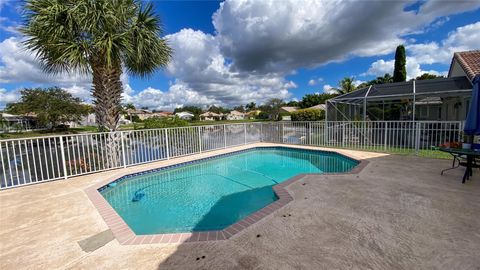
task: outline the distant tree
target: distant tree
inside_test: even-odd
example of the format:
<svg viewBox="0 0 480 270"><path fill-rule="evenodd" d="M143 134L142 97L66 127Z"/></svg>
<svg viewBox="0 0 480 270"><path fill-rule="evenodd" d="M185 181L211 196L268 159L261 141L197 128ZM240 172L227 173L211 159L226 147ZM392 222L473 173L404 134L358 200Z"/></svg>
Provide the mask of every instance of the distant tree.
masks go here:
<svg viewBox="0 0 480 270"><path fill-rule="evenodd" d="M141 109L144 110L149 110L149 107L147 106L142 106Z"/></svg>
<svg viewBox="0 0 480 270"><path fill-rule="evenodd" d="M371 85L376 85L380 84L393 83L393 77L388 73L387 73L383 75L385 76L380 77L380 76L375 79L371 80L367 82L362 83L356 87L356 89L360 89L363 88L368 87Z"/></svg>
<svg viewBox="0 0 480 270"><path fill-rule="evenodd" d="M221 107L222 106L218 106L218 107L214 105L213 105L209 107L208 111L213 112L219 114L225 113L229 113L230 111L229 109Z"/></svg>
<svg viewBox="0 0 480 270"><path fill-rule="evenodd" d="M423 73L423 74L415 78L417 80L427 80L440 78L444 78L445 77L440 75L440 76L428 73Z"/></svg>
<svg viewBox="0 0 480 270"><path fill-rule="evenodd" d="M406 55L405 48L403 45L399 45L396 49L395 57L395 61L393 77L393 81L396 82L402 82L406 81L407 74L406 69Z"/></svg>
<svg viewBox="0 0 480 270"><path fill-rule="evenodd" d="M161 37L162 27L160 20L151 3L144 3L132 0L124 1L101 0L95 1L62 1L26 0L24 7L24 18L25 24L21 30L27 37L24 43L27 49L34 50L45 71L53 73L78 71L84 74L91 74L96 117L97 123L102 129L113 131L117 130L121 109L121 97L123 90L121 79L121 75L124 69L130 74L143 77L153 73L157 68L166 67L171 57L172 51L165 40Z"/></svg>
<svg viewBox="0 0 480 270"><path fill-rule="evenodd" d="M340 81L339 84L338 88L334 88L335 91L340 95L348 93L353 92L356 88L354 84L354 79L350 77L346 77Z"/></svg>
<svg viewBox="0 0 480 270"><path fill-rule="evenodd" d="M133 103L128 103L126 104L125 104L124 108L126 109L135 110L136 109Z"/></svg>
<svg viewBox="0 0 480 270"><path fill-rule="evenodd" d="M286 106L297 107L299 106L299 101L292 100L286 103L285 104Z"/></svg>
<svg viewBox="0 0 480 270"><path fill-rule="evenodd" d="M244 107L249 111L251 111L256 109L256 104L255 102L251 102L249 103Z"/></svg>
<svg viewBox="0 0 480 270"><path fill-rule="evenodd" d="M193 114L195 116L191 119L194 120L199 120L199 115L202 114L202 108L197 106L189 105L187 105L182 107L176 108L175 107L174 113L185 112L189 112Z"/></svg>
<svg viewBox="0 0 480 270"><path fill-rule="evenodd" d="M273 98L269 100L259 108L263 112L268 114L270 119L277 120L279 120L280 110L280 109L284 104L283 100L277 98Z"/></svg>
<svg viewBox="0 0 480 270"><path fill-rule="evenodd" d="M27 114L31 113L35 114L39 123L46 126L50 125L52 129L67 122L79 122L82 116L87 115L92 110L91 106L83 104L82 103L81 99L72 96L69 92L57 87L52 87L46 89L38 88L21 90L21 97L19 102L7 104L6 111L15 114Z"/></svg>
<svg viewBox="0 0 480 270"><path fill-rule="evenodd" d="M178 127L187 126L188 122L179 118L180 117L161 117L153 116L155 117L151 117L144 120L144 129L164 128L173 127Z"/></svg>
<svg viewBox="0 0 480 270"><path fill-rule="evenodd" d="M243 105L239 105L241 106L237 106L233 108L235 110L241 112L245 112L245 109Z"/></svg>
<svg viewBox="0 0 480 270"><path fill-rule="evenodd" d="M320 104L324 104L326 100L327 100L336 96L338 95L336 94L323 93L321 94L306 94L299 103L299 107L302 108L307 108Z"/></svg>

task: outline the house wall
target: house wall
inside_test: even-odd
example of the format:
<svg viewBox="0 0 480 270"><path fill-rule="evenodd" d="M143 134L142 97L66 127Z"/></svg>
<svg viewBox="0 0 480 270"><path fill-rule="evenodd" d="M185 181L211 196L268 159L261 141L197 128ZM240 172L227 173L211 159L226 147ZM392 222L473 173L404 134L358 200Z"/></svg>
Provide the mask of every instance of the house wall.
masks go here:
<svg viewBox="0 0 480 270"><path fill-rule="evenodd" d="M442 110L442 119L440 120L447 121L464 121L466 118L468 112L469 102L470 98L467 98L459 97L457 98L447 98L443 99Z"/></svg>
<svg viewBox="0 0 480 270"><path fill-rule="evenodd" d="M243 120L244 118L245 117L241 115L237 115L229 114L231 115L227 115L227 120Z"/></svg>
<svg viewBox="0 0 480 270"><path fill-rule="evenodd" d="M449 77L467 76L467 75L460 65L458 63L455 59L452 64L451 73L450 72Z"/></svg>

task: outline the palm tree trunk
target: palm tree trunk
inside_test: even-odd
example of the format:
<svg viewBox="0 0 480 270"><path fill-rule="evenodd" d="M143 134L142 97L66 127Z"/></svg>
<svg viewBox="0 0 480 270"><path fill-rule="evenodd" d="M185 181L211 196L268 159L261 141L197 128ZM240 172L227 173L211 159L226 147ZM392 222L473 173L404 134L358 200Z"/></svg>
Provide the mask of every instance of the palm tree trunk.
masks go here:
<svg viewBox="0 0 480 270"><path fill-rule="evenodd" d="M120 66L110 68L100 65L93 64L93 86L92 93L94 100L96 119L97 123L101 129L106 129L110 131L114 131L117 130L120 116L120 110L121 96L123 88L120 78L122 71Z"/></svg>
<svg viewBox="0 0 480 270"><path fill-rule="evenodd" d="M122 162L120 146L121 144L121 135L119 132L115 132L117 129L120 116L121 106L120 106L122 90L122 84L120 78L122 71L120 66L108 68L100 64L96 63L92 64L93 74L93 84L92 95L94 98L95 111L97 123L102 131L110 131L106 138L105 144L107 153L105 162L106 162L108 168L120 167Z"/></svg>

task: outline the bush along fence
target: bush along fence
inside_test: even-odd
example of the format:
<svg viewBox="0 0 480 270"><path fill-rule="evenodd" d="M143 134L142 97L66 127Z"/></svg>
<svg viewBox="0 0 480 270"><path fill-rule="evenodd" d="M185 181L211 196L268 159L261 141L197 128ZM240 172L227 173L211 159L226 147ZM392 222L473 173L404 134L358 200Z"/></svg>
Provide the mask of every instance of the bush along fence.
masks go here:
<svg viewBox="0 0 480 270"><path fill-rule="evenodd" d="M358 121L322 122L274 122L231 124L113 132L39 137L33 138L0 140L0 189L2 189L58 179L66 179L70 177L157 161L230 147L260 142L295 144L408 154L415 154L432 157L439 156L438 146L446 142L461 141L463 126L461 121L447 122L380 121Z"/></svg>

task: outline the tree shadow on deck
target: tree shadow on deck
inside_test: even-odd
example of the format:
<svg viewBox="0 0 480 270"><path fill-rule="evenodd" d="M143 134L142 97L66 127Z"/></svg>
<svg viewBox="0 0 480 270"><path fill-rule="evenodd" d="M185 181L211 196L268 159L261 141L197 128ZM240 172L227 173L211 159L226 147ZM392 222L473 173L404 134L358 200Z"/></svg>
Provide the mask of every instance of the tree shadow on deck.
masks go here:
<svg viewBox="0 0 480 270"><path fill-rule="evenodd" d="M195 226L193 232L207 232L217 234L219 238L223 238L222 230L256 212L276 201L278 197L275 193L272 185L259 188L252 189L223 196ZM207 258L204 251L207 250L209 254L216 254L219 256L226 256L223 258L229 260L228 254L222 253L222 246L227 244L228 239L218 240L208 240L202 238L199 242L199 236L194 233L191 237L180 244L175 253L170 256L162 263L158 267L158 269L185 269L185 263L188 259L191 263L187 268L192 269L220 269L225 266L213 266L208 263L213 258ZM253 262L239 262L240 269L245 269L245 266ZM232 210L236 205L237 207Z"/></svg>
<svg viewBox="0 0 480 270"><path fill-rule="evenodd" d="M253 225L232 239L212 241L186 242L178 245L173 253L158 265L159 269L343 269L355 266L364 269L414 268L419 264L427 268L442 263L446 265L463 262L467 265L478 261L469 253L457 258L456 250L466 251L461 248L462 243L476 245L470 239L475 230L474 206L480 203L476 192L480 191L480 170L475 171L475 179L462 186L461 179L464 169L450 170L447 175L441 176L439 171L452 165L450 161L392 155L369 157L370 164L356 175L319 176L318 180L314 177L307 177L292 184L290 189L295 191L295 200L278 214L259 226ZM231 203L247 203L256 199L254 189L223 197L195 227L201 230L210 227L212 220L221 218L229 213L227 205ZM427 258L420 256L436 248L439 243L438 249L448 255L439 263L435 254L430 252ZM454 244L448 241L448 235L443 234L446 230L458 232L458 241ZM430 215L437 215L442 222L432 222ZM293 218L284 218L285 211L291 211ZM420 236L426 242L416 243ZM437 207L447 203L443 209ZM305 210L300 207L311 207Z"/></svg>

